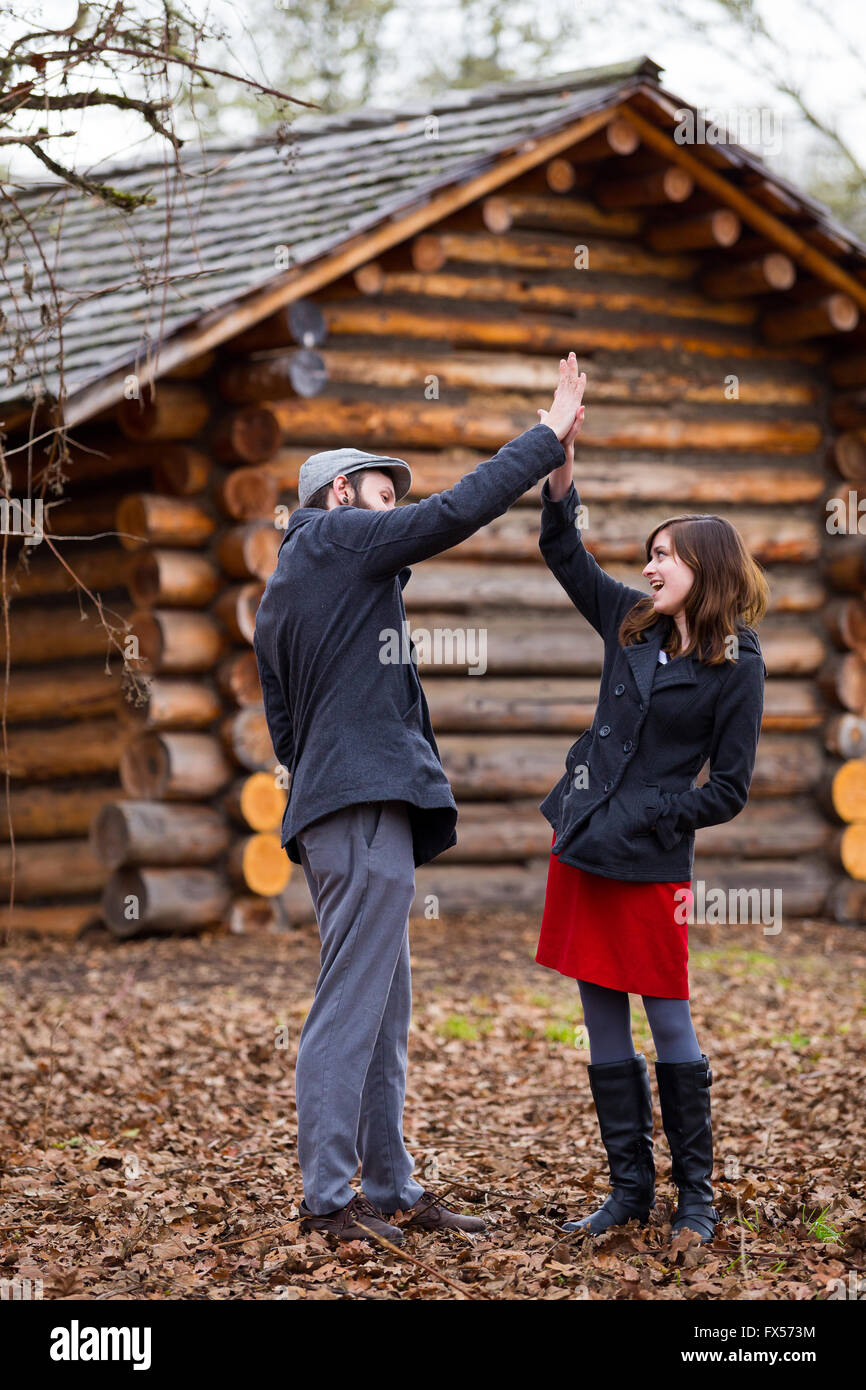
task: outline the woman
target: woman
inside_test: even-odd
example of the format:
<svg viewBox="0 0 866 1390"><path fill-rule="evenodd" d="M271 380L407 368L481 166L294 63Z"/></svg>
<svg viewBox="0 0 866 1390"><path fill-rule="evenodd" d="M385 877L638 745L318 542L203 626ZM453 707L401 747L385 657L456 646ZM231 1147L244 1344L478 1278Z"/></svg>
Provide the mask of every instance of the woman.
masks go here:
<svg viewBox="0 0 866 1390"><path fill-rule="evenodd" d="M633 1050L628 993L641 994L654 1039L660 1107L679 1197L671 1228L696 1230L704 1243L712 1240L719 1215L713 1204L709 1060L698 1044L689 1010L687 922L696 828L733 819L747 801L761 725L766 668L752 623L765 615L768 583L733 525L717 515L683 515L661 522L647 539L644 577L653 589L650 596L615 580L586 551L575 518L579 499L573 483L574 443L584 418L582 406L565 443L566 459L544 484L540 547L548 565L579 611L604 639L604 660L596 716L567 754L565 773L540 807L554 830L537 962L577 979L590 1043L589 1082L609 1163L612 1192L597 1210L563 1227L598 1234L635 1217L644 1225L655 1202L652 1106L646 1058ZM702 788L695 781L708 756L711 775Z"/></svg>

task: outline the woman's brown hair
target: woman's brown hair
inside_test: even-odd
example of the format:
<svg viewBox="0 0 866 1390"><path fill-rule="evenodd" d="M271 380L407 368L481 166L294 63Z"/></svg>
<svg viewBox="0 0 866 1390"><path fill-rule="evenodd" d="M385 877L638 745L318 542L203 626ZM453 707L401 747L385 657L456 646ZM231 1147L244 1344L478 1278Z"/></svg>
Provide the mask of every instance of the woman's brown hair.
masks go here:
<svg viewBox="0 0 866 1390"><path fill-rule="evenodd" d="M690 636L689 646L682 653L679 629L674 621L664 648L671 659L678 655L697 653L707 664L716 665L726 659L726 637L736 633L738 623L752 624L763 617L768 608L769 587L762 568L750 555L739 532L729 521L717 515L684 514L669 518L655 527L646 540L646 561L650 561L655 538L661 530L669 529L672 552L694 571L694 580L684 602L684 612ZM646 640L644 634L660 617L649 596L635 604L621 622L618 635L621 645L625 646Z"/></svg>

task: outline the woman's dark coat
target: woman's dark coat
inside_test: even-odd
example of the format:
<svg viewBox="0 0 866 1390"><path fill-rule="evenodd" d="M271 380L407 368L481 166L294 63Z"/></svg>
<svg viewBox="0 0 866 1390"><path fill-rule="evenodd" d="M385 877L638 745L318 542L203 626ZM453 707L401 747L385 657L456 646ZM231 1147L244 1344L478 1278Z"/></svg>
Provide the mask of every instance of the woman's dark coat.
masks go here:
<svg viewBox="0 0 866 1390"><path fill-rule="evenodd" d="M673 619L663 614L644 635L647 640L622 648L616 635L624 615L647 594L623 584L604 571L586 549L574 520L580 499L574 485L562 501L551 501L548 482L544 484L540 547L546 562L579 611L603 637L605 651L598 703L592 725L573 744L566 757L566 771L539 808L556 831L553 852L563 861L605 877L628 880L691 881L696 828L732 820L747 802L761 726L766 670L758 638L751 626L738 627L738 659L713 667L690 655L660 665L657 656L672 628ZM705 786L696 787L696 779L708 756L711 773Z"/></svg>

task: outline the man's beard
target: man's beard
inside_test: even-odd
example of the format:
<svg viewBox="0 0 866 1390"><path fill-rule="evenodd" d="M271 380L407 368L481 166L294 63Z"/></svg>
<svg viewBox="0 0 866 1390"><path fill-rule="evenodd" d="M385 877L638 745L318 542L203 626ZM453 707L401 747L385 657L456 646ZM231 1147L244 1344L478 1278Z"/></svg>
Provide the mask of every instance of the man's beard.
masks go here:
<svg viewBox="0 0 866 1390"><path fill-rule="evenodd" d="M368 510L373 509L363 498L359 488L353 487L350 483L351 494L347 501L346 505L351 505L359 508Z"/></svg>

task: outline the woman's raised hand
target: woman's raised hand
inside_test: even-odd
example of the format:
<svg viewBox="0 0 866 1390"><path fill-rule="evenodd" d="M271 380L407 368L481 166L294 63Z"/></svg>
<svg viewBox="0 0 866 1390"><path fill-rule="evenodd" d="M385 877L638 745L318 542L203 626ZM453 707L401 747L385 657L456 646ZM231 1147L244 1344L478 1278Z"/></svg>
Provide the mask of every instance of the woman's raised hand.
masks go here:
<svg viewBox="0 0 866 1390"><path fill-rule="evenodd" d="M585 373L579 373L575 354L572 350L566 359L560 359L559 380L550 410L538 410L539 421L553 429L560 441L564 441L574 428L581 405L586 379Z"/></svg>
<svg viewBox="0 0 866 1390"><path fill-rule="evenodd" d="M585 414L585 408L582 404L578 410L573 424L570 431L561 441L566 452L567 460L569 456L573 459L575 441L581 429Z"/></svg>

